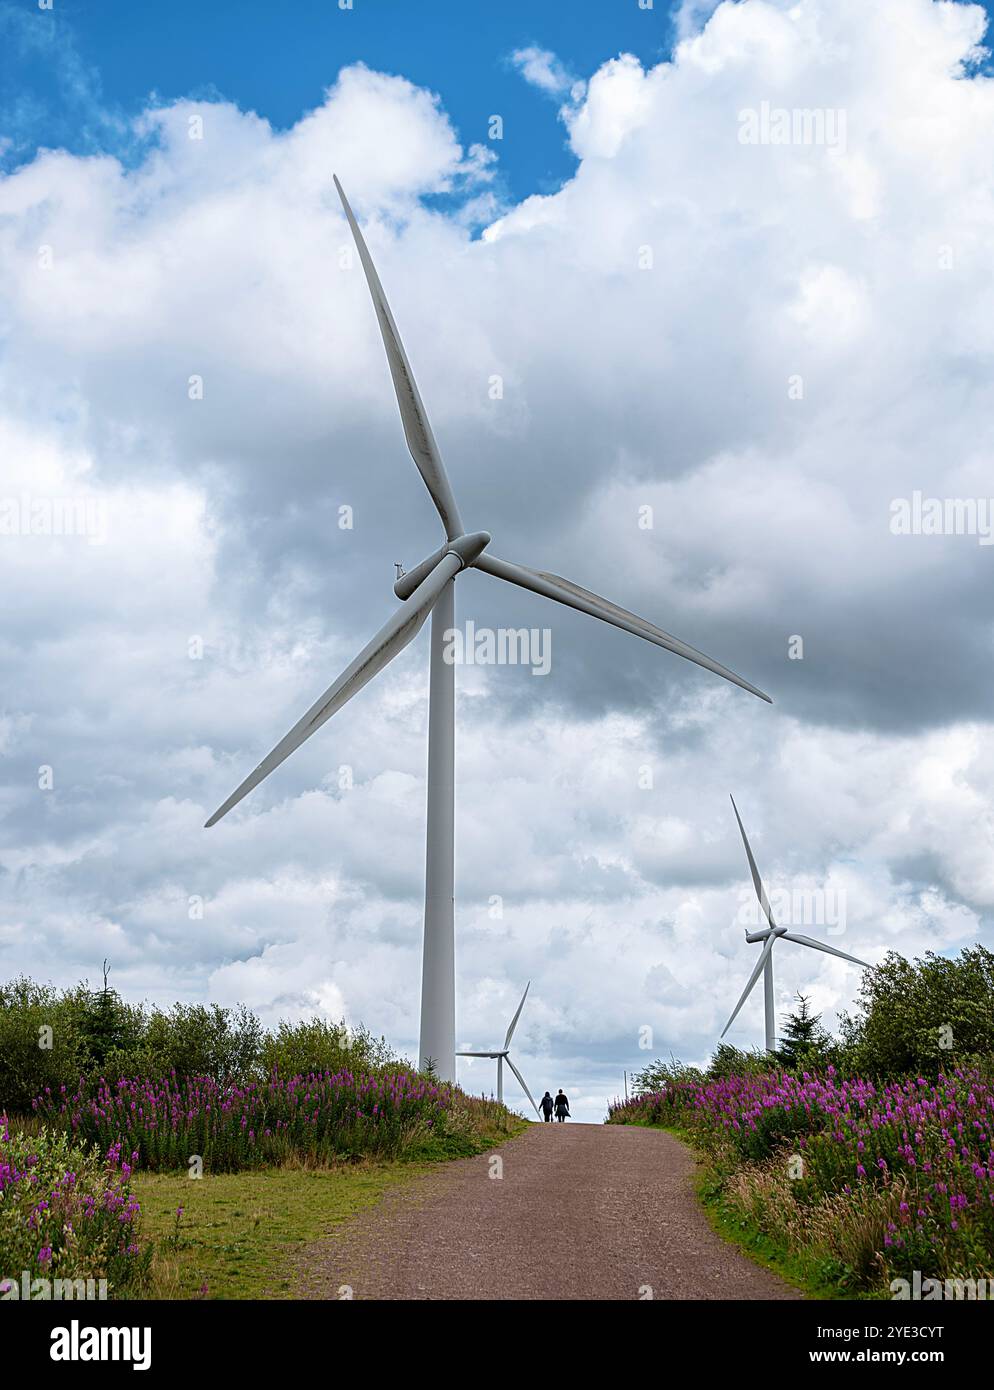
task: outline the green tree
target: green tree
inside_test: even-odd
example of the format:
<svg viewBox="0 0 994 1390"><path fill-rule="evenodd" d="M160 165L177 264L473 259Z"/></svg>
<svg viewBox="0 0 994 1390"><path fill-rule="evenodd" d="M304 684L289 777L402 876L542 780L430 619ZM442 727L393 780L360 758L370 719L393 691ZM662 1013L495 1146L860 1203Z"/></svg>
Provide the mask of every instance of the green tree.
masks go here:
<svg viewBox="0 0 994 1390"><path fill-rule="evenodd" d="M85 1042L90 1061L95 1068L100 1069L104 1067L110 1055L124 1046L129 1039L129 1021L128 1012L116 991L108 985L109 967L105 959L102 967L103 983L101 989L89 992L87 999L83 1022Z"/></svg>
<svg viewBox="0 0 994 1390"><path fill-rule="evenodd" d="M875 969L864 973L856 1014L840 1021L845 1052L855 1068L867 1073L896 1076L913 1070L930 1077L959 1064L994 1058L994 954L982 945L965 948L959 957L949 958L930 952L912 962L891 951Z"/></svg>
<svg viewBox="0 0 994 1390"><path fill-rule="evenodd" d="M823 1068L831 1062L834 1046L832 1038L821 1026L821 1015L811 1013L809 997L798 994L799 1008L787 1017L776 1056L783 1067L792 1071L810 1070Z"/></svg>

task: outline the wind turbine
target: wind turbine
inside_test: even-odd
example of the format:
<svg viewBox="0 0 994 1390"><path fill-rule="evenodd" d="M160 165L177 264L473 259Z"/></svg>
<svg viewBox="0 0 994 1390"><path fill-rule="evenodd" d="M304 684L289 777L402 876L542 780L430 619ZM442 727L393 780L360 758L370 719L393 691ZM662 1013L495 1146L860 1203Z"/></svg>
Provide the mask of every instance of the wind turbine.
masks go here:
<svg viewBox="0 0 994 1390"><path fill-rule="evenodd" d="M538 1108L523 1078L511 1059L509 1053L510 1042L522 1010L530 985L529 981L522 996L521 1000L508 1028L504 1043L503 1050L479 1052L473 1051L459 1051L456 1056L497 1059L497 1103L503 1103L503 1079L502 1068L505 1060L538 1114Z"/></svg>
<svg viewBox="0 0 994 1390"><path fill-rule="evenodd" d="M356 220L336 176L335 183L362 264L381 333L408 447L443 524L445 542L410 572L398 576L393 589L401 605L338 678L207 821L212 827L412 642L431 613L428 743L426 880L419 1061L423 1068L432 1059L440 1078L455 1079L454 871L454 761L455 667L445 654L445 635L454 629L454 579L466 569L474 568L599 619L687 659L772 704L767 695L719 663L638 616L565 579L499 559L486 551L492 537L485 531L467 534L390 308Z"/></svg>
<svg viewBox="0 0 994 1390"><path fill-rule="evenodd" d="M868 963L815 939L778 926L775 922L737 806L731 796L733 807L744 845L755 890L768 926L755 933L746 932L746 941L750 943L765 942L759 959L739 1000L721 1035L724 1039L762 972L764 978L765 1028L766 1053L775 1052L776 1042L772 953L775 942L780 938L816 949L864 967L871 968Z"/></svg>

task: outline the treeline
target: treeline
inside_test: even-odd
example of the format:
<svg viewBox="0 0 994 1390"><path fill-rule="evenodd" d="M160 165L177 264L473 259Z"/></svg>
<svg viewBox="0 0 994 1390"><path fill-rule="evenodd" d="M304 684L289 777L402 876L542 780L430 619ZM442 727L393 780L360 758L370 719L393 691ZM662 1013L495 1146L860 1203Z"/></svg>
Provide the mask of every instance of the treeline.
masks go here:
<svg viewBox="0 0 994 1390"><path fill-rule="evenodd" d="M75 1091L81 1079L91 1083L123 1077L162 1078L174 1071L179 1079L206 1077L219 1086L266 1079L276 1072L286 1077L315 1070L379 1071L398 1062L384 1040L374 1038L367 1030L313 1019L266 1029L248 1007L175 1003L170 1009L126 1002L109 984L105 970L102 987L93 990L85 983L63 991L22 976L0 986L0 1114L28 1114L35 1099L46 1092Z"/></svg>
<svg viewBox="0 0 994 1390"><path fill-rule="evenodd" d="M773 1061L789 1072L823 1072L833 1065L840 1074L889 1080L915 1073L931 1081L955 1067L979 1066L985 1072L994 1073L994 953L981 945L965 948L956 959L929 953L913 962L891 951L878 966L864 972L854 1013L841 1016L837 1037L827 1033L803 996L798 1007L781 1025L779 1045ZM668 1081L688 1079L714 1081L733 1076L762 1075L770 1070L770 1059L762 1049L748 1052L720 1043L705 1070L685 1066L676 1060L654 1062L633 1078L636 1095L661 1091Z"/></svg>

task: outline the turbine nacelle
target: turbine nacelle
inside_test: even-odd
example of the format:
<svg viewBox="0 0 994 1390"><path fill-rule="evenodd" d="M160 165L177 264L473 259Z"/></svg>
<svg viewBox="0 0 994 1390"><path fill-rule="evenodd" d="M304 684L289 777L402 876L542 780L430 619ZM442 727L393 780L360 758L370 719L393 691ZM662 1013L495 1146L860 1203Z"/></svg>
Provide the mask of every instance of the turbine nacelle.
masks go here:
<svg viewBox="0 0 994 1390"><path fill-rule="evenodd" d="M473 566L492 538L489 533L482 531L462 535L439 548L409 572L399 575L394 585L395 595L402 600L407 600L447 555L454 555L460 560L462 569Z"/></svg>

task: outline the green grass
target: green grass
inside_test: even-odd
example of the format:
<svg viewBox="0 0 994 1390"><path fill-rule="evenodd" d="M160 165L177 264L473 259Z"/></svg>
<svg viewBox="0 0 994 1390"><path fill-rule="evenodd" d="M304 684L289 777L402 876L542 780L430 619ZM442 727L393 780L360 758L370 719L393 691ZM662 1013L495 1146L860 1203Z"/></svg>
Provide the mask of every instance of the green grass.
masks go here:
<svg viewBox="0 0 994 1390"><path fill-rule="evenodd" d="M228 1299L291 1298L295 1295L295 1255L307 1244L333 1234L348 1218L375 1204L388 1189L412 1181L441 1161L486 1151L524 1131L527 1123L512 1115L486 1132L445 1136L412 1145L404 1159L386 1162L368 1160L321 1168L291 1167L271 1168L191 1178L183 1174L137 1173L131 1185L142 1206L142 1239L155 1242L149 1299ZM184 1209L177 1229L177 1208Z"/></svg>
<svg viewBox="0 0 994 1390"><path fill-rule="evenodd" d="M647 1124L642 1127L664 1130L691 1149L700 1166L695 1182L696 1194L712 1228L720 1237L737 1246L754 1262L768 1269L814 1300L862 1301L889 1296L865 1291L855 1292L844 1287L845 1272L834 1262L824 1260L812 1252L789 1249L784 1243L776 1241L743 1216L726 1198L722 1173L696 1143L692 1130L674 1125Z"/></svg>
<svg viewBox="0 0 994 1390"><path fill-rule="evenodd" d="M430 1165L405 1162L369 1163L322 1169L268 1169L190 1179L185 1175L137 1174L132 1184L143 1211L142 1235L156 1244L149 1298L200 1298L244 1299L294 1296L294 1252L329 1233L357 1212L374 1204L389 1187L412 1180ZM184 1207L177 1234L176 1212Z"/></svg>
<svg viewBox="0 0 994 1390"><path fill-rule="evenodd" d="M792 1251L783 1243L777 1242L747 1219L725 1200L720 1177L713 1169L706 1167L698 1174L695 1184L699 1200L712 1228L720 1237L737 1246L755 1263L768 1269L812 1299L823 1300L864 1300L872 1295L847 1291L838 1283L843 1273L835 1263L822 1260L807 1251Z"/></svg>

